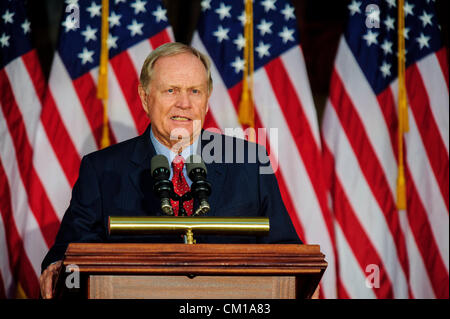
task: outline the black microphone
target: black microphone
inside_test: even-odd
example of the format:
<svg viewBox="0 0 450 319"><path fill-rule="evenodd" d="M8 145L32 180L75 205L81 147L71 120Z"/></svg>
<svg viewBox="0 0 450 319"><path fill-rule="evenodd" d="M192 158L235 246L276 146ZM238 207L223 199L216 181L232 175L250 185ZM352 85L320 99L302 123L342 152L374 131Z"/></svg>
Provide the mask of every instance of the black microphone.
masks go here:
<svg viewBox="0 0 450 319"><path fill-rule="evenodd" d="M191 190L192 194L199 200L199 207L195 211L193 215L204 215L210 210L210 206L207 200L209 195L211 194L211 185L206 179L207 174L207 170L205 165L203 161L199 155L193 154L186 159L186 165L187 173L189 177L192 181Z"/></svg>
<svg viewBox="0 0 450 319"><path fill-rule="evenodd" d="M173 183L169 180L170 174L170 168L169 163L167 159L164 155L155 155L151 160L151 172L152 176L155 181L153 186L153 190L158 197L160 198L161 202L161 208L163 212L167 215L174 215L173 209L170 202L171 195L173 192Z"/></svg>

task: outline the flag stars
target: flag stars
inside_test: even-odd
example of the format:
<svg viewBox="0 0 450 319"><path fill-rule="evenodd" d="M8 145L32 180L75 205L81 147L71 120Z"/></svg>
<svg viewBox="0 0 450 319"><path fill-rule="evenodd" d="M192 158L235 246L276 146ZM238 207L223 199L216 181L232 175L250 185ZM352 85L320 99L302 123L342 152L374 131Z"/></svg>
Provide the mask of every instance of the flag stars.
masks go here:
<svg viewBox="0 0 450 319"><path fill-rule="evenodd" d="M211 0L202 0L201 3L201 8L202 12L204 12L208 10L209 9L211 9Z"/></svg>
<svg viewBox="0 0 450 319"><path fill-rule="evenodd" d="M378 34L377 32L373 32L370 30L368 30L368 31L363 37L364 40L366 40L367 46L371 47L371 44L376 44L378 43L377 38Z"/></svg>
<svg viewBox="0 0 450 319"><path fill-rule="evenodd" d="M242 34L239 34L237 38L234 40L233 41L233 42L237 47L238 50L242 50L245 46L246 45L246 41Z"/></svg>
<svg viewBox="0 0 450 319"><path fill-rule="evenodd" d="M295 41L294 36L293 38L294 31L293 29L289 29L285 26L284 25L283 31L278 33L278 34L282 39L283 43L285 44L289 41Z"/></svg>
<svg viewBox="0 0 450 319"><path fill-rule="evenodd" d="M230 11L232 7L230 6L226 6L223 2L220 3L220 7L214 11L219 15L220 20L222 20L227 17L231 17Z"/></svg>
<svg viewBox="0 0 450 319"><path fill-rule="evenodd" d="M147 2L145 1L140 0L136 0L135 2L130 5L134 10L134 14L136 15L142 12L143 13L147 12L145 6Z"/></svg>
<svg viewBox="0 0 450 319"><path fill-rule="evenodd" d="M409 38L409 33L410 29L405 27L403 31L403 35L406 40L410 39Z"/></svg>
<svg viewBox="0 0 450 319"><path fill-rule="evenodd" d="M4 33L3 33L1 37L0 38L0 44L2 48L5 47L9 47L9 42L10 36L9 36Z"/></svg>
<svg viewBox="0 0 450 319"><path fill-rule="evenodd" d="M388 31L393 30L395 29L394 25L395 21L391 16L387 16L384 22L385 25Z"/></svg>
<svg viewBox="0 0 450 319"><path fill-rule="evenodd" d="M237 73L237 74L244 70L245 62L245 61L238 56L237 56L233 62L232 61L231 66L235 69L235 73Z"/></svg>
<svg viewBox="0 0 450 319"><path fill-rule="evenodd" d="M288 4L286 4L285 7L281 12L283 15L285 20L287 21L291 19L295 19L294 10L295 10L294 7L293 7Z"/></svg>
<svg viewBox="0 0 450 319"><path fill-rule="evenodd" d="M5 24L9 23L13 24L14 20L13 21L13 17L15 13L13 12L9 12L9 10L5 10L7 11L2 15L2 18Z"/></svg>
<svg viewBox="0 0 450 319"><path fill-rule="evenodd" d="M261 2L261 5L265 7L264 8L265 12L270 12L268 11L272 10L276 11L276 7L275 4L276 0L264 0L265 1Z"/></svg>
<svg viewBox="0 0 450 319"><path fill-rule="evenodd" d="M383 50L385 55L390 54L392 54L393 53L392 48L393 43L387 40L384 40L383 44L381 46L382 50Z"/></svg>
<svg viewBox="0 0 450 319"><path fill-rule="evenodd" d="M414 15L413 11L414 5L410 4L407 2L405 2L404 5L404 17L406 18L409 14L413 16Z"/></svg>
<svg viewBox="0 0 450 319"><path fill-rule="evenodd" d="M90 25L87 25L86 29L80 33L83 35L83 36L86 43L91 40L96 41L94 40L98 40L97 39L96 35L97 29L92 29Z"/></svg>
<svg viewBox="0 0 450 319"><path fill-rule="evenodd" d="M260 40L258 47L255 48L255 50L258 54L258 56L261 60L264 56L270 56L269 50L271 46L270 44L265 44L261 41Z"/></svg>
<svg viewBox="0 0 450 319"><path fill-rule="evenodd" d="M273 22L267 22L264 18L258 26L257 24L257 27L260 31L261 36L263 36L267 33L271 34L272 32L271 27L273 24Z"/></svg>
<svg viewBox="0 0 450 319"><path fill-rule="evenodd" d="M113 49L117 49L117 42L118 38L117 36L113 36L110 32L108 35L107 41L107 45L108 49L115 48Z"/></svg>
<svg viewBox="0 0 450 319"><path fill-rule="evenodd" d="M130 33L132 37L133 37L138 34L139 35L143 35L142 28L144 25L144 23L138 23L134 18L132 22L132 23L126 27L130 30Z"/></svg>
<svg viewBox="0 0 450 319"><path fill-rule="evenodd" d="M154 11L152 13L153 17L154 15L158 24L159 23L162 21L167 21L167 19L166 14L167 10L162 8L161 6L157 6L159 7Z"/></svg>
<svg viewBox="0 0 450 319"><path fill-rule="evenodd" d="M94 50L90 51L85 47L84 47L82 52L78 54L78 58L82 59L81 60L82 65L86 64L87 62L92 63L94 62L93 58Z"/></svg>
<svg viewBox="0 0 450 319"><path fill-rule="evenodd" d="M391 75L391 70L390 72L391 65L387 63L384 61L382 65L380 67L380 71L381 71L384 78L385 78Z"/></svg>
<svg viewBox="0 0 450 319"><path fill-rule="evenodd" d="M386 0L387 4L388 2L389 8L396 7L396 0Z"/></svg>
<svg viewBox="0 0 450 319"><path fill-rule="evenodd" d="M120 20L122 16L123 15L118 15L114 12L111 12L111 14L108 18L109 23L109 27L112 28L115 26L119 26L121 25Z"/></svg>
<svg viewBox="0 0 450 319"><path fill-rule="evenodd" d="M433 16L432 14L427 14L424 10L423 13L419 18L422 22L422 26L425 28L428 24L431 26L432 26L432 22L431 20Z"/></svg>
<svg viewBox="0 0 450 319"><path fill-rule="evenodd" d="M27 18L21 25L21 26L23 30L24 34L28 34L31 30L31 25L29 20L28 22Z"/></svg>
<svg viewBox="0 0 450 319"><path fill-rule="evenodd" d="M245 25L247 21L247 18L246 13L244 10L239 17L238 15L238 20L240 21L242 26L246 26Z"/></svg>
<svg viewBox="0 0 450 319"><path fill-rule="evenodd" d="M66 33L70 31L73 31L77 29L77 26L76 19L75 19L69 15L68 15L64 21L62 22L62 26L64 26L65 30Z"/></svg>
<svg viewBox="0 0 450 319"><path fill-rule="evenodd" d="M423 49L425 47L429 48L429 43L427 42L431 39L430 38L429 36L425 36L422 32L420 35L420 37L416 38L416 40L418 43L420 47L420 49Z"/></svg>
<svg viewBox="0 0 450 319"><path fill-rule="evenodd" d="M361 13L360 6L361 6L361 2L354 0L353 0L351 4L348 5L348 8L350 12L351 17L352 16L356 13Z"/></svg>
<svg viewBox="0 0 450 319"><path fill-rule="evenodd" d="M98 5L93 1L90 6L86 8L86 11L88 11L90 15L90 18L93 18L97 16L101 17L101 5Z"/></svg>
<svg viewBox="0 0 450 319"><path fill-rule="evenodd" d="M229 30L228 28L224 28L220 25L219 25L217 30L212 34L217 37L218 42L220 43L224 40L228 40L229 39L228 34Z"/></svg>

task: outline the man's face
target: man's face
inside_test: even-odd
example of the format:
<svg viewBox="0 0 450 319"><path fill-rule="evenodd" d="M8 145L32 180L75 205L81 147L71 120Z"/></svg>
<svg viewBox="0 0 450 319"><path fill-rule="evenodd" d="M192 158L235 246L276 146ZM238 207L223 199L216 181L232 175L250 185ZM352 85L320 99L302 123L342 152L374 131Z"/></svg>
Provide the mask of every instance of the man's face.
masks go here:
<svg viewBox="0 0 450 319"><path fill-rule="evenodd" d="M170 148L177 143L176 138L181 135L185 140L189 136L192 144L192 138L197 136L203 126L208 107L208 103L209 95L207 87L208 80L205 67L199 59L190 53L182 53L172 56L162 57L155 61L152 78L148 87L148 94L140 85L139 93L143 106L151 121L153 133L160 142ZM194 120L197 127L194 128Z"/></svg>

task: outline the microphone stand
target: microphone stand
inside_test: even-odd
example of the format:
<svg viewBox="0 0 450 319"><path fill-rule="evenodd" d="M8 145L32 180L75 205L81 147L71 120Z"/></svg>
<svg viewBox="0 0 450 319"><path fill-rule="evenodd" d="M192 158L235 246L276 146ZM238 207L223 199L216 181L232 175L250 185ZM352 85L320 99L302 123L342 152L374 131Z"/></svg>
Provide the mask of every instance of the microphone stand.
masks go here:
<svg viewBox="0 0 450 319"><path fill-rule="evenodd" d="M181 196L180 196L174 192L172 194L172 200L177 201L178 201L179 205L178 216L188 216L186 211L184 207L184 202L187 201L191 200L193 198L192 195L191 191L190 191Z"/></svg>
<svg viewBox="0 0 450 319"><path fill-rule="evenodd" d="M191 191L190 191L181 196L180 196L174 192L172 194L172 200L177 201L178 201L179 205L178 213L178 217L184 216L188 216L186 211L184 207L184 202L187 201L191 200L193 198L192 195ZM188 244L188 235L183 235L185 245L187 242ZM192 231L191 234L192 236Z"/></svg>

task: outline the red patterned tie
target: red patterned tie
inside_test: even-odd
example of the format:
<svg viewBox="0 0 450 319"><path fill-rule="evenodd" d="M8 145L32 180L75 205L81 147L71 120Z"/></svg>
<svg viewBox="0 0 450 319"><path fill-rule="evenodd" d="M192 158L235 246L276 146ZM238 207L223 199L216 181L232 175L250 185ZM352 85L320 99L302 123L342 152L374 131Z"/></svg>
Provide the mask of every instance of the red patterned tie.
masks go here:
<svg viewBox="0 0 450 319"><path fill-rule="evenodd" d="M172 163L173 171L172 183L173 183L175 193L181 196L188 192L190 189L188 184L183 174L184 158L178 154L174 159ZM188 216L192 214L193 208L193 200L189 200L184 202L184 207ZM179 208L179 202L171 200L171 204L173 208L175 216L178 216Z"/></svg>

